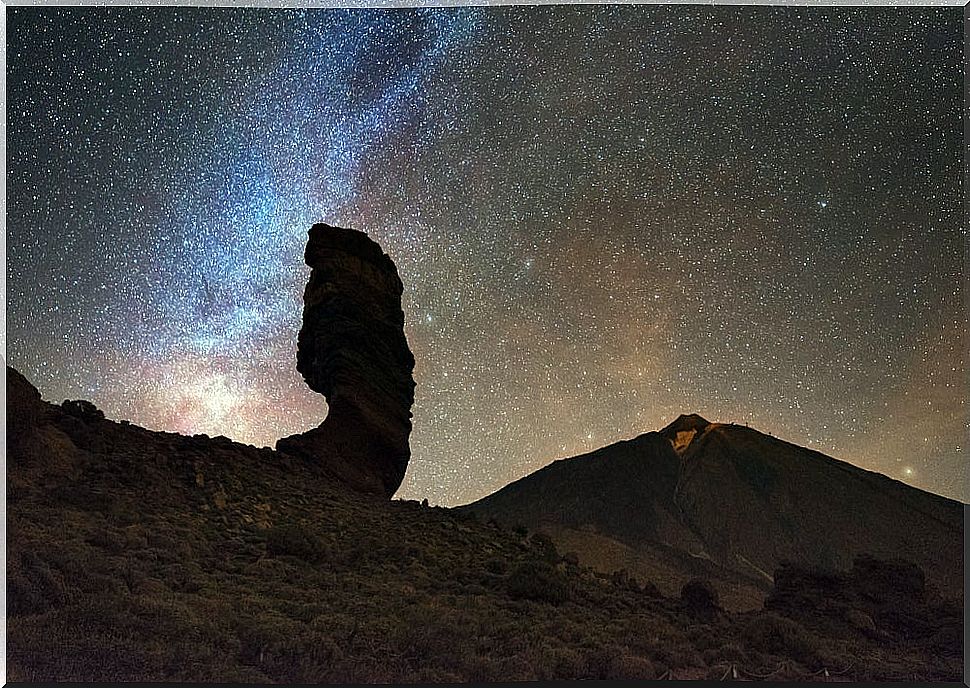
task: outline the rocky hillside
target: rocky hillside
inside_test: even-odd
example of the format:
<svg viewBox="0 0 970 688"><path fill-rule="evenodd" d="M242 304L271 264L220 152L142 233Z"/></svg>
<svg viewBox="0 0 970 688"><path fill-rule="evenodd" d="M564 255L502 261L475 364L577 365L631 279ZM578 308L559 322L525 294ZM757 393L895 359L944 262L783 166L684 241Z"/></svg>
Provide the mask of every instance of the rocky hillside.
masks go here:
<svg viewBox="0 0 970 688"><path fill-rule="evenodd" d="M563 550L576 552L580 561L604 570L626 569L655 581L664 593L673 594L689 579L700 575L711 579L727 605L737 609L758 608L771 588L773 572L785 562L831 569L847 569L858 555L908 559L926 571L930 583L946 595L963 599L963 505L742 426L711 423L696 415L682 416L664 429L575 458L558 461L463 509L511 525L519 524L548 533Z"/></svg>
<svg viewBox="0 0 970 688"><path fill-rule="evenodd" d="M913 565L861 560L839 574L785 569L764 610L743 613L721 610L715 592L704 581L692 581L674 596L663 596L649 580L599 573L558 552L547 538L445 509L358 492L325 475L312 459L236 444L224 438L157 433L107 419L88 402L45 403L26 379L8 368L7 556L8 680L15 681L432 682L565 679L744 678L838 680L961 679L961 608L940 599ZM658 511L655 532L665 532L664 512Z"/></svg>

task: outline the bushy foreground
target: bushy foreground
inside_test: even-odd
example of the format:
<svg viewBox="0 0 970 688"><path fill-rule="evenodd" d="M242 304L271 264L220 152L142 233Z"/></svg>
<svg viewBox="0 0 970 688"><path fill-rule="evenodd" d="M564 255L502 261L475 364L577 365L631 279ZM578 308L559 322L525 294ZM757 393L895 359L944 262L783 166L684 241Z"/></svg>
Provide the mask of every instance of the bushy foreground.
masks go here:
<svg viewBox="0 0 970 688"><path fill-rule="evenodd" d="M945 604L910 580L895 598L853 586L856 578L786 575L770 610L743 614L724 612L702 581L692 582L680 598L661 597L654 585L622 574L605 575L578 565L575 555L561 555L547 538L416 503L364 497L317 480L310 466L269 451L236 445L226 440L157 433L51 407L29 423L13 422L8 483L8 679L15 681L428 682L536 680L764 677L775 679L960 679L961 609ZM868 576L877 580L882 570L875 564ZM827 610L817 601L842 600Z"/></svg>

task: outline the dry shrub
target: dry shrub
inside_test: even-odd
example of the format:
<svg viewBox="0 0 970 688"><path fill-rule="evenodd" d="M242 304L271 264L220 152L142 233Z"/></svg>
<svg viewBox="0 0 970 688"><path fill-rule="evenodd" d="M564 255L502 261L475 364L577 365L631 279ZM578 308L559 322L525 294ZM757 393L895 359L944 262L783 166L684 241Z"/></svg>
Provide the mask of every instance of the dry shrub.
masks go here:
<svg viewBox="0 0 970 688"><path fill-rule="evenodd" d="M749 659L743 650L736 645L732 644L726 644L706 649L703 653L703 657L709 665L734 664L747 664Z"/></svg>
<svg viewBox="0 0 970 688"><path fill-rule="evenodd" d="M677 628L668 622L661 620L656 637L651 639L655 644L650 653L650 658L655 665L662 665L671 669L698 666L703 664L702 658L694 644Z"/></svg>
<svg viewBox="0 0 970 688"><path fill-rule="evenodd" d="M544 665L547 675L542 677L552 680L576 680L585 675L587 671L586 661L582 654L573 648L562 647L550 649L546 652Z"/></svg>
<svg viewBox="0 0 970 688"><path fill-rule="evenodd" d="M654 666L648 659L634 655L624 653L613 657L610 663L608 675L606 678L614 680L654 680L657 676Z"/></svg>
<svg viewBox="0 0 970 688"><path fill-rule="evenodd" d="M300 524L287 524L272 527L265 532L267 553L271 556L292 556L312 564L325 560L328 554L326 544L315 534Z"/></svg>
<svg viewBox="0 0 970 688"><path fill-rule="evenodd" d="M35 556L24 556L22 567L8 569L7 584L7 614L11 616L25 616L40 614L63 605L68 599L69 594L62 576L57 572L52 570Z"/></svg>
<svg viewBox="0 0 970 688"><path fill-rule="evenodd" d="M536 532L531 535L529 541L541 560L551 564L557 564L560 558L558 551L554 543L548 536L543 533Z"/></svg>
<svg viewBox="0 0 970 688"><path fill-rule="evenodd" d="M491 574L500 575L504 574L507 570L507 564L506 560L500 557L494 556L486 560L484 564L485 570Z"/></svg>
<svg viewBox="0 0 970 688"><path fill-rule="evenodd" d="M752 618L742 630L741 638L745 646L756 651L774 655L785 656L806 664L812 664L817 658L819 649L817 641L807 630L791 619L771 613L763 613Z"/></svg>
<svg viewBox="0 0 970 688"><path fill-rule="evenodd" d="M506 582L506 587L509 595L515 599L521 599L558 604L567 600L569 596L568 585L564 575L547 562L539 561L526 561L517 565L510 573Z"/></svg>

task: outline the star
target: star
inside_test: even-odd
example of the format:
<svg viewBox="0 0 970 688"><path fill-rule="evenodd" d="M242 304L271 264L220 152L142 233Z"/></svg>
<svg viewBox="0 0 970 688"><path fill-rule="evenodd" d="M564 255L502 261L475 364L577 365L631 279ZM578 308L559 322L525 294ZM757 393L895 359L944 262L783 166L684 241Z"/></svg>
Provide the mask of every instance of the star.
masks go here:
<svg viewBox="0 0 970 688"><path fill-rule="evenodd" d="M367 231L395 261L404 285L405 328L417 362L411 462L400 495L447 505L472 501L554 460L661 428L683 412L751 427L948 496L970 500L963 450L967 360L962 221L962 16L957 8L819 7L810 21L800 12L758 13L744 6L561 5L405 9L215 9L176 7L8 7L7 356L51 400L90 398L110 416L154 429L220 435L261 446L319 425L328 410L324 398L308 390L294 364L307 271L302 259L308 227L320 221Z"/></svg>

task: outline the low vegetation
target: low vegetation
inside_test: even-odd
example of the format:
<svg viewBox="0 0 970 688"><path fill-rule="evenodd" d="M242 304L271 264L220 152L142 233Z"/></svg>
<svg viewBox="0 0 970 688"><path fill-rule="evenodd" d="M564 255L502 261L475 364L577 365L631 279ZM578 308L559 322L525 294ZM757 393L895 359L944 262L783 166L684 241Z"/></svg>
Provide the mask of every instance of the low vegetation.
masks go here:
<svg viewBox="0 0 970 688"><path fill-rule="evenodd" d="M580 565L573 554L561 555L547 538L418 503L364 497L329 486L306 466L269 452L204 438L184 438L72 415L66 422L99 423L88 449L66 447L55 464L39 453L13 456L8 483L8 678L13 681L189 681L319 683L503 681L573 679L721 678L727 671L779 678L808 678L828 674L863 680L960 679L961 610L912 602L905 632L885 634L888 614L881 606L860 610L853 625L842 612L834 632L827 618L802 617L786 605L769 612L697 614L698 605L717 605L700 581L683 598L660 596L655 587L628 574L602 574ZM53 446L53 440L31 436L18 446ZM71 427L72 442L82 443L84 427Z"/></svg>

